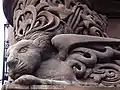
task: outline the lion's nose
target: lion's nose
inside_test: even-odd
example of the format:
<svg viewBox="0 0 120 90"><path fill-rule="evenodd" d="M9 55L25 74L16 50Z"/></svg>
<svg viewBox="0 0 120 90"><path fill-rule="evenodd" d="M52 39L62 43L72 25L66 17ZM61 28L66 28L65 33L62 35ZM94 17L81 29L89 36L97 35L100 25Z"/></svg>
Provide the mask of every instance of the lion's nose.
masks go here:
<svg viewBox="0 0 120 90"><path fill-rule="evenodd" d="M15 59L7 61L7 64L10 69L15 68L16 64L17 66L18 60L19 59Z"/></svg>

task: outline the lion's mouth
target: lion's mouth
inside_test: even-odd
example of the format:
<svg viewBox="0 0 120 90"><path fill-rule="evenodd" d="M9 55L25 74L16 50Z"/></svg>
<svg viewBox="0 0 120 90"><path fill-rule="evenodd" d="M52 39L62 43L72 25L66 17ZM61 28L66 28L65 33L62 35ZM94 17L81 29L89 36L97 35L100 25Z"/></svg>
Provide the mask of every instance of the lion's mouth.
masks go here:
<svg viewBox="0 0 120 90"><path fill-rule="evenodd" d="M30 68L26 67L22 67L24 68L18 68L10 69L8 73L10 77L14 80L18 79L20 76L27 74L31 74L31 72Z"/></svg>
<svg viewBox="0 0 120 90"><path fill-rule="evenodd" d="M23 71L25 71L21 69L21 70L17 68L13 68L15 69L9 69L8 75L14 80L18 78L23 75Z"/></svg>
<svg viewBox="0 0 120 90"><path fill-rule="evenodd" d="M10 70L9 73L8 73L10 77L14 80L20 77L22 75L20 74L16 73L12 70Z"/></svg>
<svg viewBox="0 0 120 90"><path fill-rule="evenodd" d="M9 76L14 80L18 78L23 75L28 74L34 74L32 73L33 71L33 67L32 66L28 66L30 65L26 62L21 60L19 60L17 64L14 68L9 68Z"/></svg>

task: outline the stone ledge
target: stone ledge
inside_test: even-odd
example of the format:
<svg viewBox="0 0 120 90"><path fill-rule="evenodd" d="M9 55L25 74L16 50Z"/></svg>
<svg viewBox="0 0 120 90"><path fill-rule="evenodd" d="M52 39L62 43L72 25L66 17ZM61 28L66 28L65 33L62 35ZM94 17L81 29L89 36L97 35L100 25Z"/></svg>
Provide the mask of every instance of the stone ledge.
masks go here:
<svg viewBox="0 0 120 90"><path fill-rule="evenodd" d="M120 90L120 87L115 87L117 88L113 87L93 87L85 86L87 87L78 86L74 86L70 85L72 86L62 85L33 85L29 86L14 84L6 84L5 86L4 84L1 90Z"/></svg>

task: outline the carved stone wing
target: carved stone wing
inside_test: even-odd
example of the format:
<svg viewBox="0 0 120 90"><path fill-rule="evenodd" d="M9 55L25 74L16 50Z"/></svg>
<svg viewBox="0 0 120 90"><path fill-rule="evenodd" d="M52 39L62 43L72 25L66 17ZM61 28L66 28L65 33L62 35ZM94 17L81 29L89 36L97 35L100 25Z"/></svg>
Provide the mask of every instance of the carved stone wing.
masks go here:
<svg viewBox="0 0 120 90"><path fill-rule="evenodd" d="M81 82L86 82L90 83L103 85L107 86L116 85L118 84L120 79L119 74L120 76L120 53L119 49L120 41L119 39L110 38L106 38L93 36L84 35L68 34L60 34L62 35L58 35L52 38L52 43L59 51L60 58L61 57L65 56L64 57L64 58L65 59L61 58L63 60L70 65L73 69L74 74L75 74L77 79ZM85 79L87 81L84 81ZM84 77L84 80L83 79Z"/></svg>

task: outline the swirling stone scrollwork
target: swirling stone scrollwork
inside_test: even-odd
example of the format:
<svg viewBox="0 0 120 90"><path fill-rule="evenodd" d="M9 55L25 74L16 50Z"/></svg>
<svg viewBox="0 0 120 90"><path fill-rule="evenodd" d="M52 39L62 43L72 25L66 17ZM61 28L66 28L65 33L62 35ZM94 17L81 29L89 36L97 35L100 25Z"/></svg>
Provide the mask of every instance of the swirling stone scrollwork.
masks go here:
<svg viewBox="0 0 120 90"><path fill-rule="evenodd" d="M17 11L16 9L14 13L14 19L12 20L17 21L14 23L15 31L16 41L17 39L20 40L27 37L28 36L32 34L30 33L34 33L40 31L40 32L47 31L55 30L59 25L60 23L60 19L58 17L46 10L43 9L46 7L48 7L48 4L44 2L45 3L40 3L40 5L37 5L35 8L34 3L32 6L32 0L31 3L31 4L25 7L24 5L26 5L26 3L30 3L28 0L25 4L25 1L23 0L22 2L22 0L18 2L18 6L19 6L21 7L16 7ZM38 7L39 6L41 7Z"/></svg>
<svg viewBox="0 0 120 90"><path fill-rule="evenodd" d="M104 31L106 30L107 22L104 16L101 15L96 13L95 11L91 11L86 5L82 4L79 3L81 2L74 2L70 0L67 1L69 2L66 2L66 0L61 1L59 0L52 0L54 1L47 0L49 1L35 0L31 1L25 0L19 0L14 10L14 15L13 19L14 23L13 22L14 27L15 35L16 40L18 41L24 38L30 39L30 38L38 32L57 32L54 34L63 33L71 33L82 34L93 35L97 36L106 37L106 35Z"/></svg>
<svg viewBox="0 0 120 90"><path fill-rule="evenodd" d="M14 8L13 23L14 33L14 37L17 42L8 49L8 61L7 63L10 69L9 76L13 79L12 83L28 85L39 84L39 85L44 84L69 84L90 85L101 86L99 85L108 86L115 86L119 85L120 77L119 78L120 70L120 49L119 47L120 43L120 39L109 38L105 32L107 28L107 20L105 16L98 13L92 10L81 0L19 0Z"/></svg>
<svg viewBox="0 0 120 90"><path fill-rule="evenodd" d="M119 71L120 73L119 69L120 71L120 66L112 63L109 63L105 64L100 64L96 65L93 71L93 75L92 73L91 76L96 82L101 83L106 86L111 86L112 85L116 87L119 82L120 84L120 75Z"/></svg>

